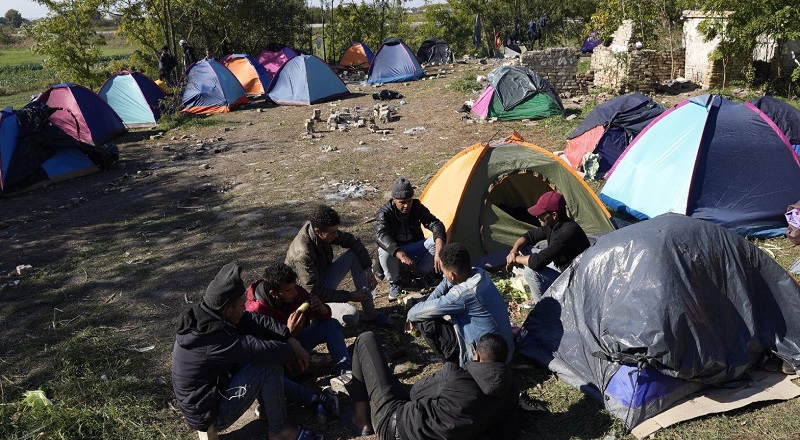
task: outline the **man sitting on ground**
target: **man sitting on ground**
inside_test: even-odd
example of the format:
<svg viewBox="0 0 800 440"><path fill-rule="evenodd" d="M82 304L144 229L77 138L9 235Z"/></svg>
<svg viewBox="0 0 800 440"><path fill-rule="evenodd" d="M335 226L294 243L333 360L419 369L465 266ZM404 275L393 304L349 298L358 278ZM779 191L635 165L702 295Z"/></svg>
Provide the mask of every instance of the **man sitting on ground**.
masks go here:
<svg viewBox="0 0 800 440"><path fill-rule="evenodd" d="M355 410L352 414L345 412L342 417L343 424L356 436L377 434L379 440L456 439L463 440L487 437L491 439L511 440L518 436L518 396L510 368L505 362L509 355L509 348L503 336L491 333L483 335L478 341L471 359L463 369L452 363L445 363L442 370L415 383L409 392L392 374L383 357L380 345L372 332L365 332L357 338L355 344L352 380L346 384L349 395L354 402Z"/></svg>
<svg viewBox="0 0 800 440"><path fill-rule="evenodd" d="M452 243L444 246L440 254L442 271L445 278L425 300L414 305L407 314L407 330L411 329L413 324L420 331L431 347L449 361L458 362L463 367L474 355L477 342L484 334L493 333L501 335L509 347L514 347L507 307L501 295L488 275L484 270L472 267L470 255L465 247L459 243ZM502 360L510 363L512 351L508 349L508 356ZM449 314L452 324L443 318Z"/></svg>
<svg viewBox="0 0 800 440"><path fill-rule="evenodd" d="M360 302L364 313L363 320L381 325L388 325L388 316L376 311L371 292L378 284L372 272L369 253L360 240L349 233L339 230L340 218L338 214L332 207L322 205L312 213L310 220L304 223L288 249L285 261L298 275L298 284L317 296L329 305L332 311L332 316L344 326L353 325L358 322L358 312L354 306L347 304L348 301ZM340 290L336 289L349 271L355 285L355 291ZM334 260L332 244L348 250Z"/></svg>
<svg viewBox="0 0 800 440"><path fill-rule="evenodd" d="M303 348L310 352L319 344L325 343L335 363L334 367L337 374L348 372L351 368L351 359L345 343L341 325L335 319L331 319L331 309L315 295L310 294L296 283L298 275L284 263L274 263L267 266L263 273L264 278L256 281L247 290L246 310L271 317L282 324L287 325L292 336L298 340Z"/></svg>
<svg viewBox="0 0 800 440"><path fill-rule="evenodd" d="M571 218L567 216L565 199L559 192L551 191L542 195L534 206L529 208L528 212L539 220L541 226L524 234L514 244L507 257L507 270L511 270L516 265L525 266L524 276L529 285L533 301L538 302L544 293L567 266L579 255L590 246L590 242L581 227ZM534 245L546 238L548 246L541 250L535 249L528 255L523 254L526 247Z"/></svg>
<svg viewBox="0 0 800 440"><path fill-rule="evenodd" d="M269 317L245 311L245 290L238 263L229 263L223 267L206 289L202 302L194 305L180 316L172 358L172 385L180 409L190 427L198 431L200 439L217 439L217 432L231 426L258 398L265 406L265 413L269 423L269 440L293 440L303 433L288 425L284 387L284 364L302 371L308 367L309 355L289 332L288 328Z"/></svg>
<svg viewBox="0 0 800 440"><path fill-rule="evenodd" d="M390 286L389 299L393 300L401 293L400 276L401 263L412 272L416 271L423 275L433 269L437 272L441 272L440 252L446 241L445 227L419 200L414 198L414 189L406 178L400 177L393 183L392 198L379 209L376 216L376 230L379 262ZM422 229L422 225L432 232L432 237L425 240Z"/></svg>

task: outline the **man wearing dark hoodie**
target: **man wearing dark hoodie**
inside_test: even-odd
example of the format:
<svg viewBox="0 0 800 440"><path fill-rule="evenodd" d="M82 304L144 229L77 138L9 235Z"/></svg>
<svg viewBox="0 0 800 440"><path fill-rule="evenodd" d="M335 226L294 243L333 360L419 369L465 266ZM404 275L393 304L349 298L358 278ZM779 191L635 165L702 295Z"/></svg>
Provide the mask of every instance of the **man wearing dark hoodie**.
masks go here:
<svg viewBox="0 0 800 440"><path fill-rule="evenodd" d="M485 334L479 341L472 362L468 362L464 369L453 363L445 363L442 370L414 384L409 393L392 374L383 357L380 345L372 331L361 334L356 340L353 361L352 380L345 385L356 409L352 412L344 412L342 422L357 436L377 434L380 440L404 440L451 439L466 440L483 437L507 440L515 439L518 434L518 397L511 370L505 362L508 352L508 345L502 336L492 333Z"/></svg>
<svg viewBox="0 0 800 440"><path fill-rule="evenodd" d="M200 303L194 305L180 316L172 359L172 385L180 409L190 427L198 431L200 439L217 439L217 432L231 425L258 399L264 404L269 426L269 438L273 440L296 439L306 433L288 425L285 397L283 365L303 371L308 367L309 356L296 339L292 338L288 328L269 317L245 311L245 289L238 263L230 263L224 266L209 285ZM286 397L294 391L286 388Z"/></svg>

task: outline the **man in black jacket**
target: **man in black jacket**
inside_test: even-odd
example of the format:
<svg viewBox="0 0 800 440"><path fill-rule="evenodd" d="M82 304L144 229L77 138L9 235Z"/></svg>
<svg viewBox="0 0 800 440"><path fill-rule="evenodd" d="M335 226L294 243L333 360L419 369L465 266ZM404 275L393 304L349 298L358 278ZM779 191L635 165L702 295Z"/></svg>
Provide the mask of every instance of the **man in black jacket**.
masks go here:
<svg viewBox="0 0 800 440"><path fill-rule="evenodd" d="M197 60L193 47L189 46L186 40L180 40L179 43L182 49L183 53L183 57L184 69L188 69L191 65L195 63Z"/></svg>
<svg viewBox="0 0 800 440"><path fill-rule="evenodd" d="M245 311L245 289L241 276L241 267L236 263L229 263L223 267L208 287L202 301L184 312L180 317L172 357L172 384L178 405L189 426L197 431L200 439L217 439L217 432L231 425L258 399L264 406L269 426L271 440L296 439L299 434L297 429L288 425L285 397L289 397L297 390L284 383L283 365L303 371L308 367L309 355L291 335L287 327L269 317Z"/></svg>
<svg viewBox="0 0 800 440"><path fill-rule="evenodd" d="M452 439L467 440L484 436L493 439L513 440L518 434L518 396L510 368L505 362L509 347L501 335L489 333L480 339L472 362L468 362L464 369L453 363L445 363L442 370L414 384L409 393L393 375L382 356L380 345L372 332L365 332L357 338L354 347L352 378L345 386L355 406L355 412L343 412L342 421L356 436L377 434L380 440L395 440Z"/></svg>
<svg viewBox="0 0 800 440"><path fill-rule="evenodd" d="M445 226L417 199L413 199L414 191L412 185L406 178L400 177L393 183L392 198L383 205L376 214L376 230L378 249L378 258L382 269L390 285L389 299L393 301L401 291L400 280L400 265L402 264L410 270L425 273L433 269L441 273L441 263L439 254L446 241ZM432 237L425 240L422 229L423 225L432 232Z"/></svg>
<svg viewBox="0 0 800 440"><path fill-rule="evenodd" d="M580 226L572 219L567 216L565 199L559 192L551 191L542 195L534 206L527 211L539 220L541 226L521 236L514 244L507 257L507 270L511 270L516 265L524 265L524 276L529 285L533 300L538 302L543 294L567 266L579 255L591 245L588 238ZM531 255L523 255L519 252L546 239L547 247L541 250L533 249Z"/></svg>
<svg viewBox="0 0 800 440"><path fill-rule="evenodd" d="M161 49L161 53L158 62L158 67L159 79L166 82L170 87L174 85L175 72L174 71L177 64L175 57L170 54L168 45L164 45Z"/></svg>

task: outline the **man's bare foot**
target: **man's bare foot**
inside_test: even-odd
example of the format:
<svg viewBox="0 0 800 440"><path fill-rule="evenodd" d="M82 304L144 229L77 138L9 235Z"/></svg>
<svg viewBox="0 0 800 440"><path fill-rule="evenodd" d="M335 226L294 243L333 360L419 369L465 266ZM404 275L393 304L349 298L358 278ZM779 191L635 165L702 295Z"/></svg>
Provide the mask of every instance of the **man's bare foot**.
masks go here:
<svg viewBox="0 0 800 440"><path fill-rule="evenodd" d="M296 440L299 434L298 429L293 427L288 427L279 433L269 432L269 440Z"/></svg>

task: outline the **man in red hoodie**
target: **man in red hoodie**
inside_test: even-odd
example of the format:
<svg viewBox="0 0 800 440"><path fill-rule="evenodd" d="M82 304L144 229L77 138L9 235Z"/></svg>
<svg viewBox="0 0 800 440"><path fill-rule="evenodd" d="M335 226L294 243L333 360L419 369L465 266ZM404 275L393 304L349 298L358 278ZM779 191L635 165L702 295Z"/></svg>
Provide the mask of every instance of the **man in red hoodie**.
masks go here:
<svg viewBox="0 0 800 440"><path fill-rule="evenodd" d="M351 358L345 343L341 325L336 319L331 319L332 314L329 306L297 284L297 275L292 268L283 263L272 263L266 267L262 279L256 281L247 290L246 310L268 316L287 326L292 336L297 339L305 350L312 351L318 344L325 343L335 363L335 372L339 374L351 371Z"/></svg>

